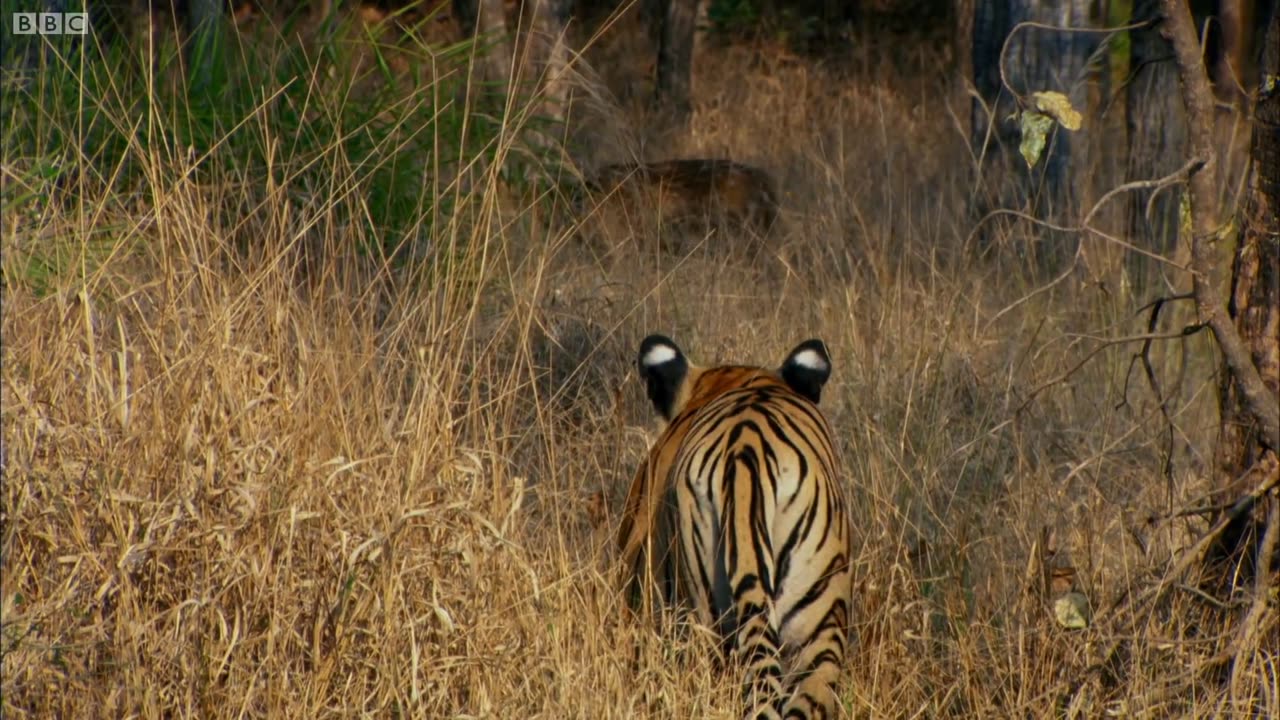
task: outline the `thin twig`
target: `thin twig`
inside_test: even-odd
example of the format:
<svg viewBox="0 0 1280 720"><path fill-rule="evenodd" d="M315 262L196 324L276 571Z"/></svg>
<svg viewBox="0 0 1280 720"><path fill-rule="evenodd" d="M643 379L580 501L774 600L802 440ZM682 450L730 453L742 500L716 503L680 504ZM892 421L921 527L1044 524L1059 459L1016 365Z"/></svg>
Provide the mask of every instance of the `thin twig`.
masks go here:
<svg viewBox="0 0 1280 720"><path fill-rule="evenodd" d="M1147 25L1150 21L1117 26L1101 28L1082 28L1066 26L1060 26L1032 21L1023 21L1015 25L1007 35L1001 49L998 65L1000 73L1002 85L1021 102L1023 102L1021 93L1014 89L1009 82L1005 67L1005 61L1012 38L1021 30L1025 28L1031 28L1071 33L1110 34L1140 28Z"/></svg>
<svg viewBox="0 0 1280 720"><path fill-rule="evenodd" d="M1139 249L1092 226L1092 220L1107 202L1121 193L1163 187L1184 181L1193 176L1206 163L1198 159L1193 159L1168 175L1153 180L1133 181L1119 185L1106 193L1094 203L1079 226L1064 226L1036 218L1020 211L1001 209L987 213L976 225L970 234L970 239L987 220L1002 215L1010 215L1030 222L1038 226L1061 232L1076 233L1090 232L1104 239L1180 268L1178 264L1159 255ZM1078 247L1067 270L1044 285L1036 288L999 311L987 323L988 328L1003 316L1014 309L1063 282L1072 275L1080 260L1082 245Z"/></svg>
<svg viewBox="0 0 1280 720"><path fill-rule="evenodd" d="M1236 659L1232 669L1231 686L1232 694L1236 696L1240 684L1243 680L1243 672L1251 663L1243 662L1256 653L1262 633L1260 629L1271 602L1270 587L1276 580L1271 567L1280 534L1280 498L1273 498L1270 504L1262 540L1258 549L1254 593L1250 607L1232 644L1232 654ZM1279 468L1273 481L1280 477Z"/></svg>
<svg viewBox="0 0 1280 720"><path fill-rule="evenodd" d="M1199 158L1193 158L1176 170L1160 178L1149 180L1132 181L1124 183L1110 190L1097 200L1081 224L1085 228L1090 227L1092 219L1107 201L1124 192L1149 189L1158 189L1184 182L1205 166L1206 161Z"/></svg>
<svg viewBox="0 0 1280 720"><path fill-rule="evenodd" d="M1167 446L1162 470L1166 481L1167 494L1171 499L1173 492L1173 485L1172 464L1174 437L1173 422L1168 410L1168 405L1150 358L1150 351L1153 341L1149 338L1144 341L1139 355L1150 387L1158 400L1161 414L1165 421L1168 432ZM1152 307L1148 322L1148 333L1154 332L1158 324L1159 313L1164 303L1156 302Z"/></svg>
<svg viewBox="0 0 1280 720"><path fill-rule="evenodd" d="M1155 340L1174 339L1187 336L1190 328L1185 328L1177 332L1169 333L1147 333L1130 336L1111 338L1091 338L1099 341L1099 345L1093 348L1080 360L1063 373L1037 386L1029 393L1027 398L1014 413L1021 413L1039 393L1052 386L1067 380L1099 353L1103 350L1116 345L1141 341L1145 343ZM1190 332L1198 332L1203 327L1197 327Z"/></svg>
<svg viewBox="0 0 1280 720"><path fill-rule="evenodd" d="M1070 277L1078 265L1082 252L1083 245L1078 245L1070 263L1065 271L1045 284L1034 289L998 312L987 322L986 329L988 329L1002 317L1009 312L1039 295L1049 291Z"/></svg>
<svg viewBox="0 0 1280 720"><path fill-rule="evenodd" d="M1200 517L1205 518L1214 516L1234 506L1234 502L1190 507L1162 514L1148 516L1146 520L1149 524L1153 524L1168 520L1190 517Z"/></svg>
<svg viewBox="0 0 1280 720"><path fill-rule="evenodd" d="M1193 596L1198 599L1220 610L1228 610L1232 608L1233 603L1224 602L1213 596L1201 589L1185 583L1177 583L1174 588Z"/></svg>
<svg viewBox="0 0 1280 720"><path fill-rule="evenodd" d="M1280 472L1256 484L1252 490L1238 498L1229 512L1224 515L1190 548L1183 555L1165 575L1165 581L1146 588L1128 604L1131 611L1137 611L1147 604L1153 604L1163 599L1174 586L1175 581L1181 578L1202 556L1228 525L1250 510L1258 500L1280 484ZM1110 609L1111 614L1115 612L1125 603L1125 597L1121 597Z"/></svg>

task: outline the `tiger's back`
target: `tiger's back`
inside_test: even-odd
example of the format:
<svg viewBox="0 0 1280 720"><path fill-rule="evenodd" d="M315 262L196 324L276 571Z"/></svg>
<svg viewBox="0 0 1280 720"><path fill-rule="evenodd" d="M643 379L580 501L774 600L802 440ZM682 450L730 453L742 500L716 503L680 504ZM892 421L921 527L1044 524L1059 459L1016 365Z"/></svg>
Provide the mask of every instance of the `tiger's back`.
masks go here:
<svg viewBox="0 0 1280 720"><path fill-rule="evenodd" d="M843 660L851 601L849 523L831 431L816 404L831 367L821 341L810 341L797 346L777 372L743 365L703 369L690 365L673 341L653 335L641 344L640 369L655 407L669 423L638 470L629 492L619 537L627 588L633 600L688 607L700 623L718 629L726 649L745 666L744 694L750 717L827 717L835 714L834 686ZM788 659L794 682L785 680L781 660Z"/></svg>

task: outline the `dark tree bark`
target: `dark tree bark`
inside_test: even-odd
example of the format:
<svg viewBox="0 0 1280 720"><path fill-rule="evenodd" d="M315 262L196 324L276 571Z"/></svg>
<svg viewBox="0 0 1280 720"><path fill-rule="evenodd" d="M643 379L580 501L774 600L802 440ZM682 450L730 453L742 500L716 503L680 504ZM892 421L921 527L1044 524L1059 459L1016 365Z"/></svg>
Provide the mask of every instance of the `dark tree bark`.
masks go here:
<svg viewBox="0 0 1280 720"><path fill-rule="evenodd" d="M691 94L692 60L699 0L642 0L642 14L657 49L657 61L655 65L655 105L670 111L677 126L687 124L692 109ZM568 46L563 42L563 33L575 10L575 0L525 0L524 7L531 8L531 24L535 37L531 39L529 56L538 72L545 72L549 105L563 106L565 90L560 81L569 58ZM501 39L507 34L503 0L452 0L452 9L464 38L486 33ZM512 72L512 53L508 42L501 40L488 53L489 61L486 74L509 85Z"/></svg>
<svg viewBox="0 0 1280 720"><path fill-rule="evenodd" d="M656 99L658 104L671 112L675 123L682 126L688 123L692 110L691 91L692 57L699 0L659 0L651 11L660 26L657 33L659 43L656 67Z"/></svg>
<svg viewBox="0 0 1280 720"><path fill-rule="evenodd" d="M988 115L988 108L1008 108L1011 100L1002 84L999 67L1001 50L1005 39L1013 27L1011 2L1007 0L970 0L972 11L972 20L967 29L971 32L970 66L976 91L983 101L974 100L972 104L971 119L972 145L980 156L996 149L988 141L998 141L1001 128L999 109Z"/></svg>
<svg viewBox="0 0 1280 720"><path fill-rule="evenodd" d="M1280 397L1280 89L1273 80L1280 75L1280 13L1272 13L1263 54L1251 146L1251 174L1231 269L1231 284L1228 312L1273 403ZM1249 406L1237 376L1224 366L1219 391L1221 422L1217 453L1220 500L1230 504L1260 485L1275 483L1280 470L1277 452ZM1251 576L1258 558L1254 557L1266 511L1254 506L1250 512L1238 512L1222 534L1211 558L1229 563L1230 572L1238 566L1243 577ZM1257 505L1277 502L1275 496Z"/></svg>
<svg viewBox="0 0 1280 720"><path fill-rule="evenodd" d="M452 14L464 38L469 38L475 35L477 28L477 22L480 10L479 5L479 0L452 0L451 5Z"/></svg>
<svg viewBox="0 0 1280 720"><path fill-rule="evenodd" d="M1096 32L1071 32L1068 28L1087 30L1098 27L1097 4L1090 0L974 0L971 51L974 85L982 101L974 101L971 118L971 137L975 152L983 159L982 174L1002 188L991 203L1028 209L1039 218L1069 222L1078 205L1089 165L1088 138L1095 113L1090 111L1090 60L1105 36ZM1019 128L1005 120L1018 108L1016 97L1025 97L1036 91L1056 91L1065 94L1086 119L1080 131L1052 130L1045 152L1033 168L1028 169L1017 151L1020 139ZM1050 238L1043 259L1051 265L1070 254L1072 238ZM1017 26L1025 21L1053 27Z"/></svg>
<svg viewBox="0 0 1280 720"><path fill-rule="evenodd" d="M573 9L573 0L537 0L534 9L532 27L535 40L533 57L534 65L543 82L544 98L542 115L544 119L558 124L564 119L568 97L568 89L565 76L569 61L569 50L566 33Z"/></svg>
<svg viewBox="0 0 1280 720"><path fill-rule="evenodd" d="M511 79L512 50L507 35L507 25L503 0L452 0L452 10L464 38L469 39L482 36L495 43L479 56L483 60L477 62L483 79L496 83L504 96Z"/></svg>
<svg viewBox="0 0 1280 720"><path fill-rule="evenodd" d="M1213 70L1213 79L1221 97L1230 102L1239 102L1245 98L1246 83L1251 81L1245 72L1250 45L1246 30L1254 19L1252 15L1253 3L1246 0L1217 0L1217 24L1220 46Z"/></svg>
<svg viewBox="0 0 1280 720"><path fill-rule="evenodd" d="M987 41L985 50L988 60L994 54L995 65L983 69L987 85L1000 82L1000 52L1008 40L1003 67L1010 88L1000 88L996 120L1007 116L1003 109L1013 109L1009 91L1024 95L1037 91L1057 91L1066 94L1078 110L1088 106L1088 59L1098 48L1102 38L1100 33L1072 32L1035 27L1023 27L1009 40L1009 33L1021 22L1033 22L1065 28L1089 29L1097 25L1093 14L1093 3L1088 0L1071 0L1067 2L1051 2L1047 0L979 0L980 12L983 5L1004 5L992 15L1004 26L995 38ZM1055 133L1051 145L1041 160L1043 191L1044 210L1050 215L1057 215L1070 206L1074 191L1069 180L1073 152L1082 155L1085 144L1076 140L1080 136L1060 131ZM1016 147L1018 136L1008 128L1005 135ZM975 51L975 73L979 72ZM981 32L975 19L975 33Z"/></svg>
<svg viewBox="0 0 1280 720"><path fill-rule="evenodd" d="M976 103L971 103L968 94L968 83L976 81L974 58L974 48L976 40L973 30L976 11L976 0L957 0L953 9L952 43L957 66L953 78L953 92L956 96L956 106L962 108L965 102L969 102L971 107L968 127L965 129L975 148L978 141L975 137L975 120L973 116L976 109Z"/></svg>
<svg viewBox="0 0 1280 720"><path fill-rule="evenodd" d="M1227 310L1227 291L1221 287L1219 275L1219 248L1225 225L1220 204L1218 180L1221 162L1213 142L1214 98L1203 61L1203 53L1190 12L1184 0L1161 0L1165 21L1163 31L1171 42L1179 69L1180 89L1188 120L1188 151L1191 156L1204 164L1188 178L1188 193L1191 216L1191 270L1194 299L1201 323L1212 331L1240 397L1259 427L1262 440L1269 449L1280 447L1280 402L1264 383L1245 343Z"/></svg>
<svg viewBox="0 0 1280 720"><path fill-rule="evenodd" d="M1167 176L1184 163L1187 135L1185 111L1178 95L1178 72L1171 45L1161 33L1161 12L1158 0L1135 0L1130 23L1145 25L1130 31L1131 53L1130 70L1126 92L1128 154L1126 181L1148 180ZM1152 202L1153 190L1141 190L1129 194L1127 212L1129 236L1134 244L1163 254L1174 250L1178 239L1181 187L1170 187L1160 191ZM1142 256L1133 255L1129 264L1131 274L1140 275L1140 267L1148 264Z"/></svg>

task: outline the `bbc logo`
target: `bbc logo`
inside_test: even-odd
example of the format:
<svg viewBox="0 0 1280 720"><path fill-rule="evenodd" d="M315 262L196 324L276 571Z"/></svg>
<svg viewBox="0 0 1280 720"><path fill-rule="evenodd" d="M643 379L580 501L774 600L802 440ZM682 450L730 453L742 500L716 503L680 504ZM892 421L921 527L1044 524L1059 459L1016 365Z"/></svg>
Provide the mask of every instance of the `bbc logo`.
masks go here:
<svg viewBox="0 0 1280 720"><path fill-rule="evenodd" d="M12 25L14 35L86 35L89 28L89 18L88 13L14 13Z"/></svg>

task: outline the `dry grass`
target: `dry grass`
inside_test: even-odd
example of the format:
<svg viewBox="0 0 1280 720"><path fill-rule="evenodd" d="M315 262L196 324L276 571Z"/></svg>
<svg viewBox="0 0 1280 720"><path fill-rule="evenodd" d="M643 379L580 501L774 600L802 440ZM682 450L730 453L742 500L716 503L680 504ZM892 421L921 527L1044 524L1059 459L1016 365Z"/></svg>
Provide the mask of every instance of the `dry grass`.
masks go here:
<svg viewBox="0 0 1280 720"><path fill-rule="evenodd" d="M431 252L395 270L351 253L352 239L368 231L339 219L332 197L251 190L262 202L233 217L236 178L190 175L180 158L140 157L153 181L135 204L104 196L4 217L2 586L4 717L734 717L737 684L713 666L710 641L629 619L611 585L612 529L652 421L629 365L638 339L650 330L671 333L696 359L776 362L800 338L824 337L837 366L823 403L842 441L859 538L857 631L843 694L851 717L1146 717L1280 715L1275 608L1235 665L1214 662L1234 624L1186 584L1149 616L1108 611L1131 588L1148 586L1202 527L1191 520L1146 521L1199 498L1214 432L1214 363L1207 337L1197 336L1155 348L1176 427L1165 426L1150 388L1128 373L1133 344L1108 347L1076 369L1101 338L1141 333L1140 298L1076 280L1002 313L1031 286L1016 256L976 261L967 249L969 157L941 102L949 88L887 68L851 79L801 63L750 63L739 49L709 49L699 69L696 127L676 154L724 154L771 169L788 193L770 255L752 266L698 253L658 257L643 240L615 236L609 257L587 258L564 214L504 192L494 174L477 174L451 220L430 229ZM1090 628L1071 632L1054 624L1040 566L1071 567L1097 614ZM24 279L22 259L51 241L75 258L43 288ZM1161 473L1172 431L1172 472Z"/></svg>

